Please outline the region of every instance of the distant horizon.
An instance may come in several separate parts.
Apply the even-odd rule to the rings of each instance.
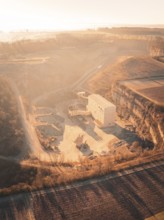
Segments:
[[[93,29],[104,26],[106,27],[117,26],[147,26],[151,27],[160,25],[164,25],[164,15],[163,11],[164,5],[164,0],[132,0],[134,1],[128,0],[96,0],[98,1],[90,0],[86,1],[80,0],[16,0],[6,0],[1,3],[0,12],[0,30],[5,31],[28,30],[50,30],[59,31],[76,30]]]
[[[96,25],[80,27],[79,28],[77,27],[73,29],[68,27],[68,28],[36,28],[27,28],[13,29],[8,29],[4,30],[0,29],[0,32],[32,32],[51,32],[68,31],[80,31],[80,30],[84,31],[90,29],[92,30],[102,28],[134,28],[136,27],[141,28],[164,28],[164,24],[121,24],[107,25],[103,24],[101,25]]]

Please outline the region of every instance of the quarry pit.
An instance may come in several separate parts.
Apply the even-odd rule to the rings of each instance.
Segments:
[[[99,127],[94,117],[86,112],[88,114],[78,115],[70,115],[69,113],[72,106],[75,107],[75,102],[78,107],[82,107],[82,109],[75,110],[75,113],[80,112],[85,113],[85,107],[87,110],[88,101],[85,99],[81,99],[80,100],[78,96],[77,99],[73,99],[67,100],[63,102],[58,103],[55,108],[35,108],[34,114],[35,126],[37,131],[38,137],[42,146],[45,151],[51,153],[52,158],[57,153],[59,157],[63,157],[65,161],[80,161],[81,159],[86,157],[90,159],[93,159],[97,157],[101,157],[114,155],[121,154],[126,154],[132,156],[134,152],[138,154],[142,152],[143,141],[135,132],[133,128],[132,123],[127,129],[126,122],[122,120],[116,115],[112,113],[115,121],[114,123],[104,127]],[[136,141],[138,144],[135,150],[133,146]],[[108,101],[102,98],[105,102],[109,102]],[[93,96],[89,95],[89,99]],[[78,146],[84,146],[81,148]]]
[[[157,77],[143,78],[130,80],[126,80],[120,81],[115,84],[112,89],[112,96],[113,100],[117,107],[117,112],[120,117],[130,123],[135,127],[135,131],[144,142],[145,147],[156,148],[163,148],[164,144],[164,76],[155,76]]]

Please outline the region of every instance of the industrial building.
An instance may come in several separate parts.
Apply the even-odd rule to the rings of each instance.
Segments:
[[[100,127],[106,127],[114,124],[115,122],[116,110],[116,106],[101,96],[97,94],[93,94],[88,96],[88,103],[87,108],[89,112],[91,112],[92,115],[95,120],[96,124]]]

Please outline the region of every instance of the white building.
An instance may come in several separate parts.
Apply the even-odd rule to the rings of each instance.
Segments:
[[[89,112],[90,111],[95,120],[96,123],[101,127],[106,127],[114,124],[115,122],[116,110],[116,106],[101,96],[97,94],[93,94],[88,96],[88,104],[87,108]]]

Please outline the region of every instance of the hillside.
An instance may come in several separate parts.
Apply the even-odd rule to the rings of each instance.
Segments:
[[[91,79],[88,83],[88,85],[91,91],[102,94],[102,95],[106,95],[110,96],[110,91],[113,83],[114,83],[118,80],[132,79],[137,78],[141,78],[155,76],[164,75],[164,64],[150,57],[130,57],[126,59],[109,66],[103,71],[100,72]]]
[[[17,155],[21,152],[23,144],[24,144],[24,135],[21,124],[17,105],[17,101],[13,91],[8,81],[0,76],[0,155],[7,156],[13,156]]]
[[[163,36],[164,32],[164,29],[162,28],[154,27],[156,28],[138,27],[115,27],[111,28],[100,28],[99,30],[109,33],[115,34],[119,34],[134,35],[148,35],[159,36]]]
[[[36,40],[24,40],[11,43],[0,43],[0,73],[14,80],[21,94],[22,94],[32,100],[51,91],[67,87],[75,82],[84,74],[99,66],[107,65],[115,61],[120,56],[143,56],[148,54],[148,42],[144,40],[124,40],[115,38],[107,35],[101,32],[85,32],[76,32],[57,34],[52,39]]]

